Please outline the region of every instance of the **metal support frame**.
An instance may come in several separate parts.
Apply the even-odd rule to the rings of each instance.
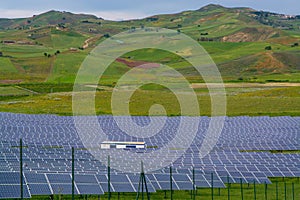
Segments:
[[[146,176],[145,176],[143,163],[141,160],[141,172],[139,182],[137,194],[136,199],[137,200],[139,199],[140,193],[141,191],[142,200],[144,200],[144,185],[145,187],[147,198],[147,200],[150,200],[150,196],[147,185]]]

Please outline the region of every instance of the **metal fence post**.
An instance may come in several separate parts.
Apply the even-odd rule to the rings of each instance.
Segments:
[[[255,179],[254,182],[254,200],[256,200],[256,188]]]
[[[230,188],[229,175],[227,175],[227,179],[228,187],[228,200],[230,200]]]
[[[240,187],[241,195],[241,199],[244,200],[243,189],[243,184],[242,186],[243,182],[242,184],[242,178],[240,178]]]
[[[278,182],[276,180],[276,200],[278,200]]]
[[[108,200],[110,200],[111,196],[110,180],[110,157],[108,154],[108,166],[107,171],[108,175],[107,173],[108,179]]]
[[[20,196],[21,200],[23,200],[24,196],[23,195],[23,143],[21,138],[20,141],[20,146],[19,144],[20,148],[19,146],[20,150]]]
[[[267,195],[267,183],[265,181],[265,200],[267,200],[268,196]]]
[[[173,200],[173,192],[172,179],[172,168],[170,165],[170,187],[171,193],[170,191],[171,196],[171,200]]]
[[[195,186],[196,188],[195,183],[195,170],[193,166],[193,178],[192,176],[193,180],[193,200],[195,200],[195,196],[196,194],[195,193],[195,188],[196,190]]]
[[[295,200],[295,196],[293,195],[295,195],[294,192],[294,183],[292,183],[292,200]]]
[[[74,147],[72,147],[72,200],[74,200],[75,185],[75,180],[74,173],[75,175],[74,170],[74,161],[75,163],[74,158]]]
[[[213,173],[211,173],[211,190],[212,200],[214,200],[214,191],[213,186],[214,188],[213,181]]]
[[[284,182],[284,192],[285,200],[287,199],[287,191],[285,190],[287,190],[286,186],[286,182]]]

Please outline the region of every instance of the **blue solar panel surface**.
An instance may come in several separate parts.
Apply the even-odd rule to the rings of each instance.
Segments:
[[[9,187],[15,194],[5,193],[1,194],[0,198],[17,198],[20,185],[19,164],[19,138],[23,138],[25,147],[23,150],[24,190],[27,196],[31,194],[70,194],[71,188],[71,147],[75,147],[75,182],[77,194],[102,194],[107,191],[107,168],[104,163],[97,160],[85,149],[76,131],[73,118],[50,115],[30,115],[6,113],[0,113],[0,190],[4,191]],[[271,183],[267,177],[300,177],[299,167],[300,159],[299,154],[288,153],[271,153],[267,150],[299,150],[298,135],[300,131],[299,118],[286,116],[280,117],[226,117],[225,124],[217,144],[209,154],[203,158],[198,157],[199,151],[199,145],[203,140],[204,134],[208,127],[211,117],[201,117],[196,137],[186,152],[173,163],[173,174],[172,181],[174,190],[189,190],[193,189],[192,178],[192,168],[195,167],[195,186],[200,187],[225,187],[224,183],[240,183],[241,179],[245,183]],[[139,175],[121,173],[116,170],[112,169],[111,180],[111,191],[116,192],[136,192],[138,188]],[[148,146],[162,147],[166,142],[171,140],[180,121],[180,117],[169,117],[162,131],[153,137],[143,139]],[[112,116],[99,116],[98,119],[110,140],[127,141],[137,141],[138,139],[130,136],[119,129]],[[169,167],[146,175],[149,191],[161,190],[170,190]],[[148,125],[150,117],[132,117],[135,122],[140,125]],[[82,123],[88,123],[88,119],[83,118]],[[151,148],[145,151],[154,151]],[[210,179],[213,172],[213,180]]]

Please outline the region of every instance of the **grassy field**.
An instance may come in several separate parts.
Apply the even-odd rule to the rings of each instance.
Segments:
[[[267,187],[263,184],[255,184],[256,195],[256,199],[261,200],[285,200],[283,199],[291,200],[295,200],[300,198],[300,185],[299,178],[271,178],[272,184],[268,184]],[[212,191],[211,188],[198,188],[196,191],[195,199],[199,200],[202,199],[228,200],[228,188],[220,188],[222,189],[214,188]],[[242,200],[241,184],[230,184],[229,189],[230,200]],[[243,200],[251,200],[255,199],[254,190],[254,184],[242,184],[243,196]],[[184,200],[193,199],[191,191],[173,191],[173,200]],[[136,193],[111,193],[111,199],[130,200],[136,199]],[[167,199],[171,199],[170,191],[158,191],[155,193],[151,193],[150,198],[154,200]],[[75,199],[99,199],[98,196],[96,195],[75,195]],[[54,200],[65,199],[71,199],[71,195],[54,195]],[[33,196],[32,199],[41,200],[45,199],[49,199],[49,196]],[[109,198],[107,192],[105,195],[101,195],[100,199],[105,199]],[[294,196],[293,191],[292,187],[294,187]],[[144,198],[146,198],[146,194],[144,194]]]
[[[81,64],[91,49],[70,51],[69,48],[77,48],[83,45],[87,37],[76,34],[70,36],[64,33],[56,33],[51,35],[52,47],[48,45],[6,45],[0,44],[0,49],[6,57],[0,57],[1,80],[14,80],[19,79],[23,82],[43,82],[70,83],[74,82],[77,72]],[[299,82],[298,74],[299,53],[300,46],[292,49],[288,45],[274,44],[267,42],[245,42],[241,43],[227,42],[199,42],[205,49],[217,65],[225,81],[234,81],[238,80],[242,77],[244,81],[262,81],[275,80]],[[127,53],[121,57],[132,59],[132,61],[140,61],[155,62],[164,64],[174,68],[188,78],[191,82],[200,81],[199,76],[193,67],[183,59],[176,55],[161,50],[147,49],[142,49],[137,51]],[[114,62],[111,66],[105,73],[105,77],[109,77],[111,83],[116,81],[119,77],[112,77],[130,69],[126,66],[121,66],[120,63]],[[264,48],[271,45],[274,50],[266,52]],[[45,53],[51,55],[50,59],[44,56]],[[59,50],[60,54],[54,55]],[[109,80],[103,80],[107,83]]]
[[[52,83],[74,83],[75,77],[76,79],[76,74],[81,64],[87,55],[85,52],[68,52],[58,55],[56,58],[52,70],[47,79],[47,82]]]
[[[9,58],[0,58],[0,66],[2,66],[1,68],[1,72],[2,71],[5,73],[16,73],[17,71],[17,70]]]
[[[7,97],[12,96],[26,96],[32,94],[32,92],[25,90],[19,87],[9,86],[5,87],[0,87],[0,96],[2,97],[9,96]]]
[[[285,115],[300,116],[300,87],[271,87],[263,88],[255,87],[250,88],[238,87],[236,88],[227,88],[227,116],[247,115],[254,116],[266,115],[275,116],[281,116]],[[8,112],[45,114],[72,115],[72,84],[53,85],[45,84],[37,85],[29,84],[20,86],[39,93],[32,96],[17,98],[16,101],[11,97],[2,99],[0,106],[0,111],[4,112]],[[154,104],[162,104],[166,109],[168,116],[176,116],[180,115],[180,107],[174,94],[164,89],[158,88],[145,88],[136,91],[131,98],[129,105],[131,115],[148,115],[149,108]],[[96,102],[95,106],[97,114],[111,114],[111,100],[112,90],[109,88],[97,90],[95,98]],[[211,101],[208,91],[205,89],[196,89],[201,115],[211,116]],[[85,90],[91,90],[91,88],[85,88]],[[83,100],[82,104],[87,103]],[[12,100],[16,103],[11,104]]]
[[[56,49],[67,50],[70,48],[76,48],[81,47],[84,42],[87,38],[87,37],[75,32],[65,32],[54,30],[53,30],[51,35],[51,39],[53,47],[54,48]]]

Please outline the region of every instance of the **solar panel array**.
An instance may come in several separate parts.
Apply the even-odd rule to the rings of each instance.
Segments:
[[[102,194],[108,190],[107,169],[105,164],[96,159],[85,149],[76,131],[73,118],[50,115],[30,115],[6,113],[0,113],[0,198],[16,198],[20,196],[19,153],[19,138],[23,139],[26,148],[23,148],[24,190],[24,198],[33,195],[64,194],[70,194],[72,189],[71,184],[71,147],[77,148],[75,152],[75,194]],[[300,117],[280,117],[226,117],[224,127],[216,145],[210,153],[204,158],[199,158],[199,147],[202,142],[210,121],[211,117],[201,117],[197,134],[191,145],[184,154],[173,163],[172,186],[174,190],[193,190],[193,168],[195,169],[194,174],[195,186],[200,187],[215,187],[220,188],[225,187],[225,183],[240,183],[241,179],[243,183],[271,183],[267,177],[300,177],[299,167],[300,159],[299,154],[287,153],[272,153],[268,150],[299,150]],[[111,176],[111,192],[138,192],[139,174],[128,174],[112,169]],[[143,140],[149,146],[155,146],[159,148],[171,140],[180,121],[180,117],[170,117],[163,128],[157,135]],[[98,119],[109,140],[122,141],[137,141],[140,139],[129,136],[119,129],[112,116],[99,116]],[[165,168],[146,175],[147,184],[150,192],[158,190],[170,190],[170,183],[169,168]],[[150,121],[150,117],[131,117],[139,126],[147,125]],[[81,123],[88,123],[89,117],[85,117]],[[147,149],[144,151],[152,151],[156,149]]]

